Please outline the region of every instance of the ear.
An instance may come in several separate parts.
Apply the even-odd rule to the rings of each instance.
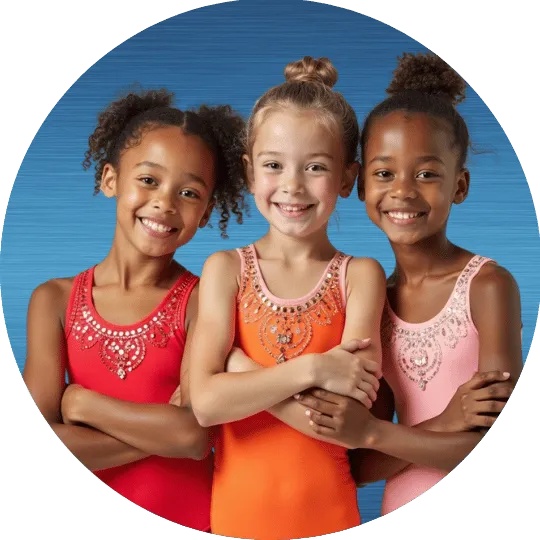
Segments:
[[[247,153],[242,156],[242,160],[246,179],[249,192],[253,194],[254,175],[252,162],[250,157]]]
[[[349,164],[345,170],[340,188],[340,196],[344,198],[349,197],[354,187],[354,184],[358,175],[359,165],[358,161],[353,163]]]
[[[106,197],[111,198],[116,196],[117,192],[117,183],[118,175],[116,170],[111,164],[107,163],[104,167],[101,178],[100,189]]]
[[[365,185],[364,170],[362,166],[359,167],[357,186],[357,189],[358,197],[360,201],[365,202]]]
[[[469,190],[470,182],[470,173],[468,169],[464,168],[459,172],[457,181],[456,190],[453,201],[454,204],[459,204],[463,202],[467,198]]]
[[[208,204],[208,205],[199,223],[199,228],[203,228],[207,225],[216,202],[215,198],[212,198]]]

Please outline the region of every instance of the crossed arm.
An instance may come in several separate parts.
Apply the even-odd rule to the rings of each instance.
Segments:
[[[38,408],[60,439],[85,466],[92,470],[99,470],[134,462],[153,454],[169,457],[188,457],[200,460],[208,450],[208,433],[198,425],[190,408],[171,404],[147,404],[133,403],[116,399],[79,387],[66,388],[65,377],[67,358],[66,342],[63,327],[63,319],[72,284],[72,280],[54,280],[38,286],[31,298],[28,313],[27,334],[28,338],[27,357],[23,377]],[[191,310],[196,313],[197,294],[194,290]],[[182,368],[187,371],[187,364]]]

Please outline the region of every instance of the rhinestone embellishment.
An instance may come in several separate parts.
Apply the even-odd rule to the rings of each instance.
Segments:
[[[344,309],[339,284],[339,270],[346,257],[343,253],[338,252],[330,264],[325,277],[317,291],[304,303],[290,306],[275,303],[266,296],[261,285],[261,280],[256,264],[254,248],[249,246],[240,250],[245,263],[246,272],[242,279],[238,303],[240,314],[246,324],[258,324],[258,334],[259,340],[264,349],[278,364],[301,355],[311,341],[314,325],[325,326],[331,324],[333,317]]]
[[[72,313],[72,334],[82,350],[98,346],[100,359],[110,372],[116,375],[119,379],[123,380],[143,362],[148,347],[165,348],[169,339],[178,328],[179,318],[180,299],[192,280],[184,279],[169,292],[162,303],[164,307],[143,324],[138,324],[119,330],[97,322],[92,314],[90,293],[92,285],[90,281],[90,270],[87,270],[80,281],[77,306]]]
[[[381,328],[381,337],[384,347],[391,350],[393,359],[408,379],[416,384],[420,390],[425,391],[428,384],[438,373],[443,359],[443,347],[453,349],[457,346],[460,340],[467,337],[470,321],[467,309],[467,299],[468,283],[477,270],[487,259],[480,256],[475,256],[469,262],[458,278],[451,297],[445,308],[436,318],[432,324],[419,330],[406,329],[393,320],[387,306],[385,311]]]

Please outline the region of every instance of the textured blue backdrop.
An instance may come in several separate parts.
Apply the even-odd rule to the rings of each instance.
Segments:
[[[108,253],[114,226],[114,203],[101,196],[92,198],[93,183],[92,172],[82,172],[81,163],[88,135],[92,132],[98,112],[133,82],[146,87],[165,87],[176,92],[180,108],[206,103],[228,103],[247,116],[253,103],[265,89],[282,82],[284,65],[305,55],[330,57],[341,74],[336,88],[348,98],[362,120],[374,104],[382,99],[398,54],[425,50],[421,44],[382,23],[339,8],[307,2],[275,0],[271,3],[244,0],[197,10],[165,21],[148,29],[120,45],[92,67],[69,89],[51,112],[29,148],[11,194],[4,227],[1,266],[2,299],[8,333],[19,368],[25,364],[25,319],[28,300],[34,287],[49,278],[73,275],[97,262]],[[480,98],[471,89],[461,109],[478,149],[490,151],[470,157],[472,184],[469,201],[454,210],[450,228],[450,238],[469,249],[495,259],[513,272],[521,288],[524,330],[524,356],[528,352],[537,315],[540,289],[534,270],[540,263],[538,226],[529,190],[517,157],[501,127]],[[342,250],[354,255],[369,255],[381,261],[387,272],[392,270],[393,258],[384,236],[368,221],[362,206],[354,197],[340,203],[331,227],[331,237]],[[200,231],[194,241],[179,251],[177,257],[194,272],[199,273],[206,257],[216,250],[244,245],[264,234],[265,224],[255,209],[245,225],[231,227],[230,239],[222,242],[216,228]],[[382,490],[380,483],[359,490],[359,502],[364,522],[378,517]]]

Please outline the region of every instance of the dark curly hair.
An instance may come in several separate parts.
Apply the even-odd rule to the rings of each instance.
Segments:
[[[459,166],[463,167],[466,163],[470,140],[467,125],[455,106],[465,99],[465,91],[467,84],[461,76],[439,57],[431,53],[425,54],[404,53],[402,57],[398,58],[398,64],[387,92],[390,96],[374,108],[368,115],[364,123],[360,140],[362,161],[365,147],[369,134],[370,128],[374,120],[395,111],[404,111],[414,113],[424,113],[443,120],[449,124],[453,137],[453,144],[457,149],[459,157]]]
[[[220,216],[219,225],[222,237],[227,238],[226,230],[231,213],[235,215],[237,223],[242,223],[243,212],[246,208],[245,196],[246,190],[242,160],[242,135],[245,125],[244,119],[228,105],[210,106],[203,105],[196,109],[182,111],[172,106],[174,95],[165,89],[129,93],[110,105],[98,116],[98,125],[89,138],[89,147],[85,154],[83,166],[87,170],[95,161],[95,182],[94,195],[100,192],[102,173],[107,162],[117,168],[121,152],[140,143],[142,135],[148,130],[163,126],[179,126],[185,134],[199,136],[213,152],[216,158],[216,182],[213,195],[216,201],[215,206]]]

